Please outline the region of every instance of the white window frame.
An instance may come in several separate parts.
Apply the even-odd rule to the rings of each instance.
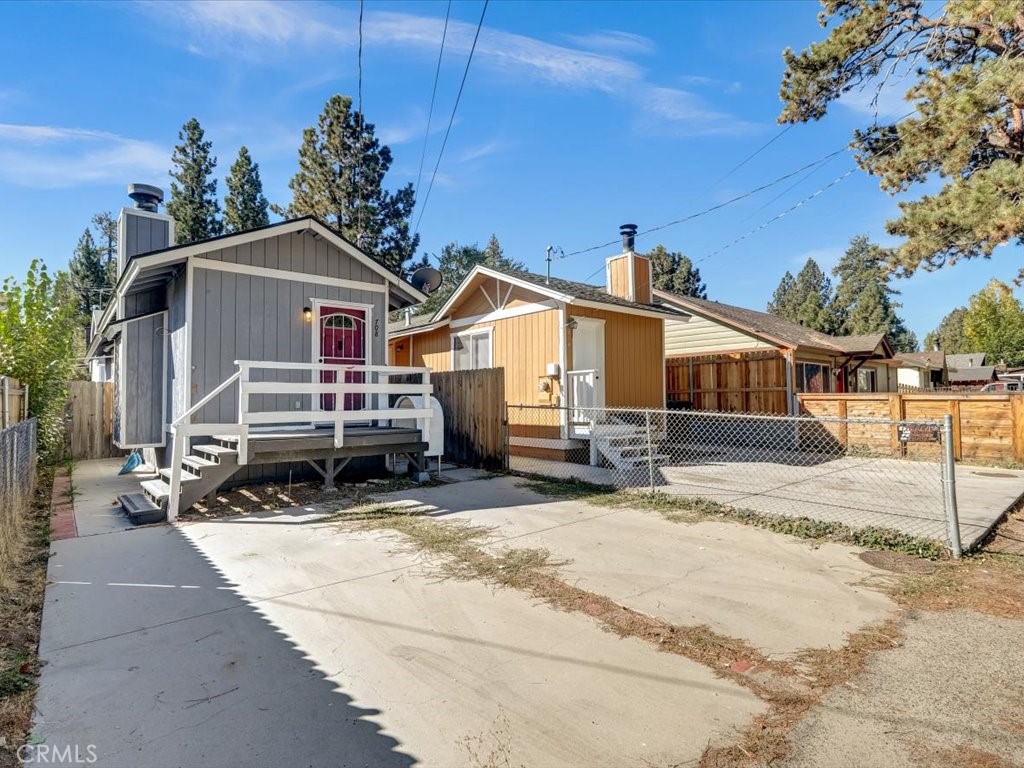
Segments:
[[[489,326],[485,328],[481,328],[450,334],[450,365],[452,371],[459,370],[471,370],[488,369],[493,367],[494,350],[493,347],[493,326]],[[470,337],[485,335],[488,337],[488,359],[486,365],[477,365],[467,369],[460,369],[456,368],[456,354],[455,343],[457,338],[464,338],[463,344],[467,343],[471,341]],[[470,350],[472,350],[472,344],[470,343]]]

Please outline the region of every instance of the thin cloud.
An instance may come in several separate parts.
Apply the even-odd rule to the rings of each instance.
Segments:
[[[750,126],[710,107],[700,96],[682,89],[654,84],[640,65],[621,54],[639,52],[638,48],[651,41],[630,33],[607,31],[581,36],[591,48],[603,43],[603,52],[575,48],[550,43],[528,36],[484,26],[477,45],[474,59],[493,71],[564,87],[599,91],[619,99],[627,99],[650,119],[636,123],[663,131],[665,122],[674,122],[691,133],[732,133]],[[253,3],[195,1],[142,6],[162,19],[184,25],[187,35],[175,36],[188,50],[199,50],[204,55],[246,55],[246,50],[262,61],[271,53],[291,53],[304,48],[308,50],[355,43],[353,13],[320,4],[279,3],[269,0]],[[396,47],[436,55],[445,26],[441,18],[404,13],[367,12],[363,24],[364,44]],[[468,54],[476,31],[476,24],[451,19],[446,36],[446,55],[460,57]]]
[[[467,163],[482,159],[502,150],[505,146],[500,142],[495,140],[473,147],[468,148],[461,153],[458,157],[458,161],[462,163]]]
[[[656,51],[657,47],[653,40],[638,34],[615,30],[601,30],[596,32],[584,35],[564,35],[565,39],[575,45],[584,49],[615,53],[650,54]]]
[[[19,186],[44,189],[71,187],[80,185],[136,181],[164,182],[169,165],[170,152],[154,143],[124,137],[108,132],[80,128],[2,123],[0,127],[0,178]]]

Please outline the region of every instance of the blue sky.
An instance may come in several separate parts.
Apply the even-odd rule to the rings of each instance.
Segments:
[[[558,245],[567,253],[615,239],[620,222],[635,222],[641,230],[672,221],[761,185],[846,145],[854,128],[871,122],[870,93],[850,95],[818,123],[794,127],[740,169],[726,173],[777,133],[782,50],[821,38],[815,2],[644,3],[534,3],[493,1],[490,6],[451,137],[421,225],[422,248],[433,253],[451,239],[470,244],[496,233],[508,253],[543,272],[545,246]],[[301,135],[332,93],[356,94],[357,3],[126,3],[115,4],[3,3],[0,13],[0,275],[22,275],[32,257],[63,267],[91,214],[127,205],[124,185],[135,180],[168,187],[169,156],[182,122],[194,115],[202,122],[224,175],[242,143],[259,163],[269,199],[286,204]],[[640,238],[641,249],[662,242],[697,259],[711,298],[762,309],[784,271],[796,271],[810,255],[830,269],[852,236],[863,232],[887,244],[884,223],[897,204],[859,169],[775,222],[759,227],[844,174],[853,164],[848,152],[813,171],[704,217]],[[396,157],[388,181],[392,187],[417,179],[446,1],[411,3],[367,2],[364,21],[363,110]],[[899,282],[907,323],[921,336],[993,277],[1015,277],[1024,249],[1007,245],[993,256]],[[483,4],[475,0],[454,2],[420,198],[425,191]],[[554,274],[584,280],[601,269],[609,248],[555,261]],[[882,93],[879,109],[897,116],[909,110],[897,90]]]

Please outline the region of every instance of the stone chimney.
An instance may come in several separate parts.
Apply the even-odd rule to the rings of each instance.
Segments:
[[[118,220],[118,276],[122,273],[133,257],[167,248],[174,244],[174,219],[167,214],[158,212],[159,205],[163,202],[163,190],[158,187],[146,184],[128,184],[128,194],[135,204],[134,208],[122,208]]]
[[[620,226],[623,244],[623,252],[606,260],[606,289],[608,294],[624,299],[642,304],[651,304],[653,299],[651,266],[648,258],[638,254],[634,251],[637,228],[636,224],[624,224]]]

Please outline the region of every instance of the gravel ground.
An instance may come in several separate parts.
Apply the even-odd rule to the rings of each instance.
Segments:
[[[905,625],[905,643],[899,648],[873,655],[866,672],[853,681],[853,686],[836,688],[789,735],[794,750],[783,765],[789,768],[815,768],[847,766],[866,768],[912,765],[930,768],[1024,766],[1024,646],[1024,622],[963,611],[918,614]]]

